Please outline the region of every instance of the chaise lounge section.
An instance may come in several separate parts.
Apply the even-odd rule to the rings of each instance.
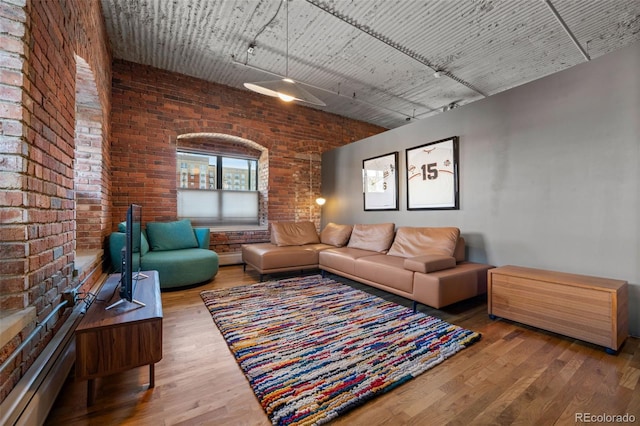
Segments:
[[[245,272],[247,265],[256,270],[260,275],[261,282],[266,274],[295,271],[303,271],[313,269],[318,269],[318,256],[320,251],[336,247],[336,245],[321,242],[321,239],[316,230],[315,225],[311,222],[293,222],[289,223],[271,223],[271,243],[246,244],[242,246],[242,256]],[[345,241],[349,238],[347,234]]]
[[[329,224],[318,237],[312,222],[301,223],[272,224],[272,243],[244,245],[242,249],[244,263],[259,271],[261,281],[264,274],[275,272],[302,270],[317,268],[338,275],[402,296],[419,303],[439,308],[485,293],[487,289],[487,271],[494,266],[465,261],[465,243],[457,227],[399,227],[396,232],[394,223],[352,226]],[[283,232],[288,238],[282,239]]]

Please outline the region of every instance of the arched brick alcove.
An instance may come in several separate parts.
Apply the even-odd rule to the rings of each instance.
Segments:
[[[75,243],[76,251],[98,250],[102,248],[101,230],[107,222],[106,213],[108,209],[108,201],[103,191],[102,174],[103,160],[102,156],[103,134],[103,114],[100,103],[94,74],[85,60],[76,55],[76,102],[74,183],[76,207],[76,239]]]

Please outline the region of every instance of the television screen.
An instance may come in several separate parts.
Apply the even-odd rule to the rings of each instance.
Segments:
[[[123,252],[120,293],[120,297],[130,302],[133,300],[133,294],[135,283],[138,277],[140,260],[141,232],[141,206],[135,204],[131,204],[128,209],[126,219],[126,243]]]

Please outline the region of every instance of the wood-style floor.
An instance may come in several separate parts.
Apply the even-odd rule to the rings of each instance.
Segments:
[[[334,425],[566,425],[581,424],[577,416],[628,415],[640,423],[640,339],[629,338],[617,356],[608,355],[599,347],[503,320],[492,321],[487,317],[486,298],[476,298],[439,311],[421,306],[422,311],[458,325],[481,332],[482,340],[400,387],[375,399],[335,420]],[[164,327],[163,359],[156,365],[155,389],[147,389],[149,368],[145,367],[97,380],[96,403],[86,408],[86,382],[76,382],[71,375],[66,382],[47,420],[48,425],[266,425],[270,424],[214,323],[199,294],[203,290],[228,287],[257,282],[257,275],[238,266],[224,266],[212,282],[190,289],[163,293]],[[410,302],[374,289],[335,277],[340,280],[408,306]]]

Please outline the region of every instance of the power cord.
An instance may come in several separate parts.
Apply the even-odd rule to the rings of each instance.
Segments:
[[[98,299],[97,300],[97,295],[91,292],[86,292],[88,293],[78,293],[78,295],[77,300],[85,303],[85,306],[84,311],[88,310],[91,305],[96,301],[103,301]],[[80,295],[85,295],[81,298]]]
[[[271,18],[258,32],[253,38],[249,45],[249,46],[246,53],[246,58],[247,56],[246,62],[248,62],[248,58],[249,54],[252,54],[255,49],[256,45],[256,41],[259,36],[266,30],[266,28],[270,26],[277,16],[282,6],[283,1],[280,1],[278,7],[278,8],[275,13]]]

